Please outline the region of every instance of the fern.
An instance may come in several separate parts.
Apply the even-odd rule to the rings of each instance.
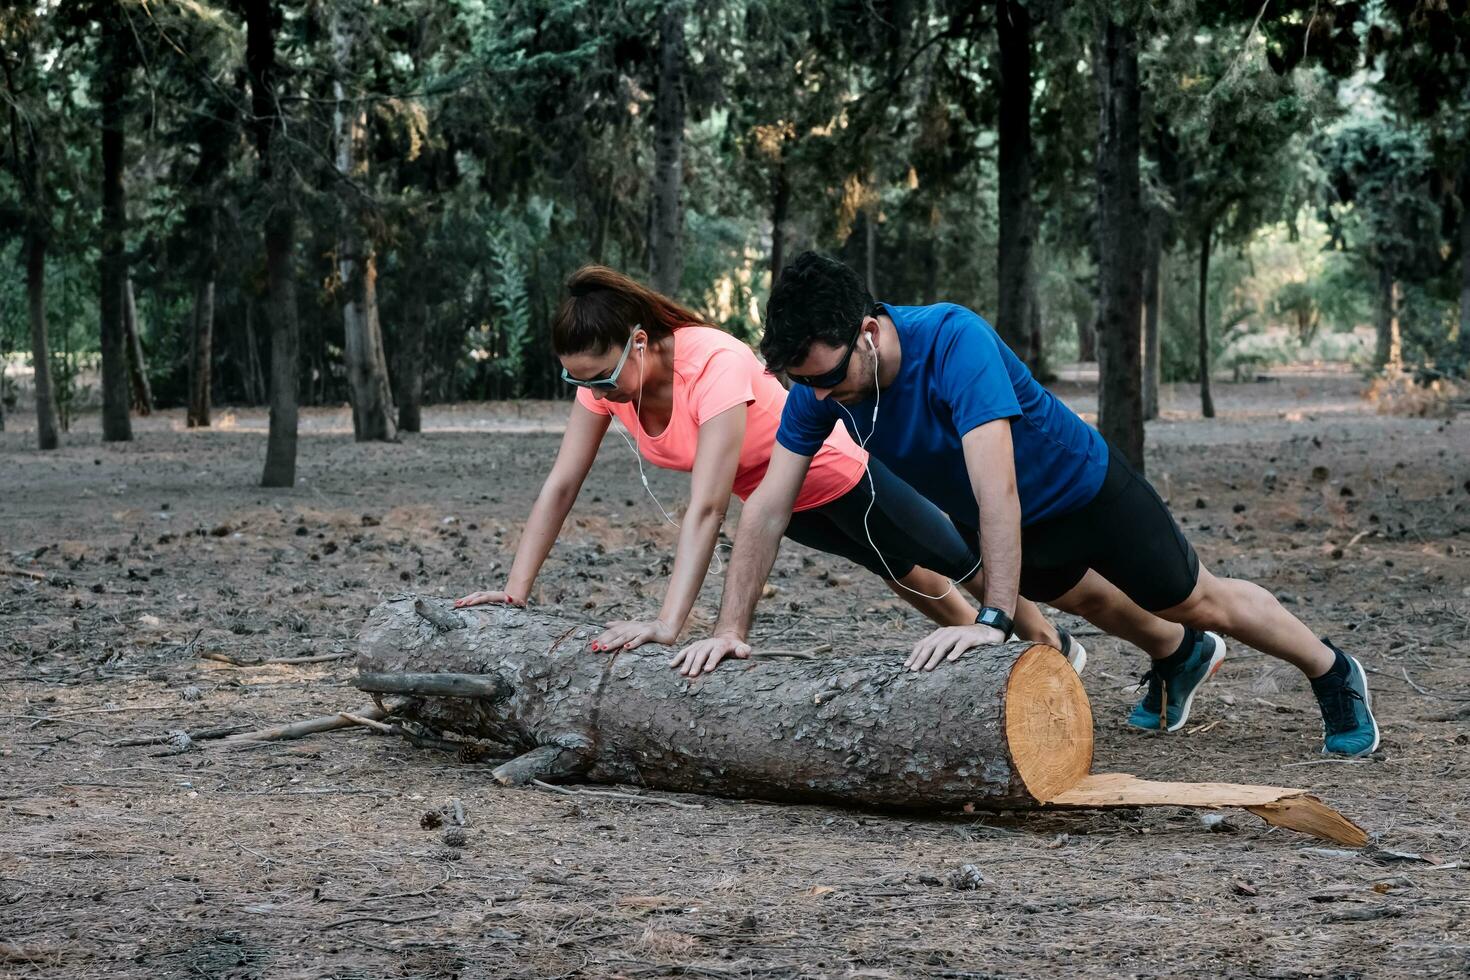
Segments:
[[[500,335],[499,354],[495,364],[496,370],[509,381],[512,397],[523,397],[525,385],[525,357],[531,345],[532,335],[528,295],[516,245],[511,235],[504,232],[492,232],[489,236],[489,248],[491,263],[489,282],[490,299],[496,312],[496,320]]]

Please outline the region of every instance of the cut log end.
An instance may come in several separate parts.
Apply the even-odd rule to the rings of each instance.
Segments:
[[[1017,658],[1005,690],[1005,717],[1006,737],[1013,766],[1032,798],[1043,804],[1069,789],[1090,772],[1093,754],[1093,721],[1084,687],[1067,660],[1055,648],[1035,644]]]

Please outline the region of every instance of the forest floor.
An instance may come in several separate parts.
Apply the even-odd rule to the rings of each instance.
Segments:
[[[686,797],[698,810],[493,787],[487,761],[468,761],[360,728],[237,751],[207,740],[178,755],[167,745],[117,746],[120,740],[227,725],[258,727],[357,708],[365,699],[350,687],[355,634],[371,606],[402,590],[451,595],[501,584],[519,528],[554,454],[564,404],[431,407],[422,433],[394,445],[354,445],[345,410],[304,412],[298,488],[261,491],[264,413],[219,411],[216,429],[188,432],[175,411],[137,420],[134,443],[102,446],[95,417],[84,418],[59,452],[41,455],[16,414],[0,447],[0,976],[92,978],[1012,977],[1199,976],[1330,977],[1466,976],[1470,963],[1470,421],[1379,414],[1354,375],[1319,371],[1218,388],[1219,419],[1198,421],[1192,387],[1170,390],[1164,419],[1148,427],[1148,470],[1211,569],[1260,581],[1369,666],[1384,743],[1368,760],[1323,760],[1318,711],[1298,673],[1236,645],[1182,733],[1159,737],[1126,728],[1141,657],[1084,627],[1100,772],[1308,787],[1368,828],[1375,846],[1352,852],[1233,813],[1212,829],[1186,809],[912,816]],[[610,437],[538,588],[538,600],[593,620],[654,612],[674,539],[640,489],[627,446]],[[755,640],[855,643],[899,655],[926,627],[868,576],[787,544]],[[451,849],[420,818],[461,801],[467,844]],[[343,658],[298,665],[229,666],[203,653],[251,659],[341,654]],[[665,506],[681,499],[685,477],[649,470]],[[946,875],[964,863],[981,870],[978,889],[952,890]],[[711,575],[694,631],[709,623],[719,579]],[[1084,413],[1096,403],[1075,381],[1060,392]]]

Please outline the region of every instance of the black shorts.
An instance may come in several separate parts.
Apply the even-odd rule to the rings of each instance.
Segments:
[[[784,536],[820,551],[844,557],[886,580],[905,577],[916,566],[923,566],[960,582],[978,573],[978,539],[973,531],[965,535],[935,506],[877,460],[869,456],[868,467],[872,482],[865,476],[847,494],[819,507],[793,513]]]
[[[1051,602],[1077,585],[1089,569],[1094,570],[1147,611],[1165,610],[1186,601],[1198,581],[1199,558],[1163,501],[1151,485],[1129,465],[1120,452],[1110,447],[1108,470],[1100,490],[1094,499],[1076,511],[1022,528],[1021,594],[1034,601]]]

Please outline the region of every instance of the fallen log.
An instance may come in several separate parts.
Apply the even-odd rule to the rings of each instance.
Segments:
[[[587,652],[587,643],[602,628],[534,610],[494,605],[452,611],[464,626],[444,630],[444,600],[408,597],[387,601],[372,612],[359,638],[359,688],[414,697],[399,713],[430,727],[505,743],[521,754],[493,770],[494,779],[510,786],[566,778],[731,797],[911,809],[1153,806],[1243,806],[1272,822],[1347,844],[1367,843],[1363,831],[1300,789],[1146,782],[1123,774],[1090,775],[1093,741],[1091,712],[1081,681],[1055,649],[1023,642],[984,649],[933,673],[905,671],[899,656],[845,655],[786,662],[732,663],[692,682],[667,667],[668,650],[656,646],[609,656]]]

